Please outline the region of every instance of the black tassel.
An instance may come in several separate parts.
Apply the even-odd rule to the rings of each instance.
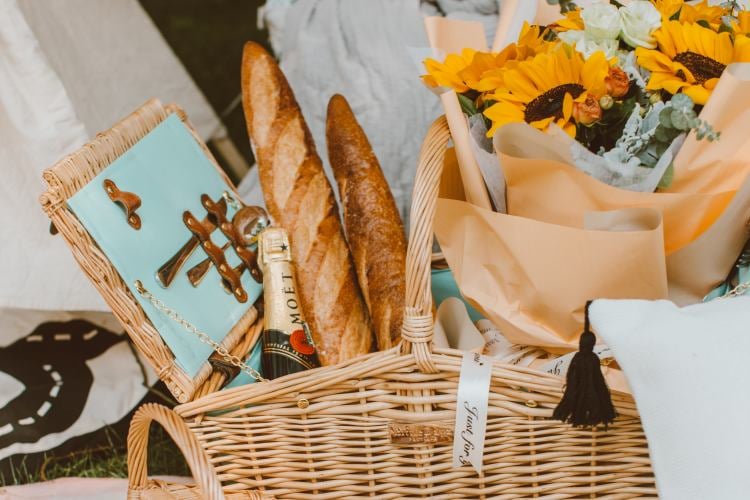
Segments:
[[[616,414],[606,382],[601,372],[600,359],[593,351],[597,339],[590,329],[589,316],[589,308],[591,301],[586,303],[585,314],[585,327],[579,341],[579,350],[572,359],[567,373],[565,392],[551,418],[571,423],[574,427],[583,427],[596,426],[602,424],[606,426],[614,420]]]

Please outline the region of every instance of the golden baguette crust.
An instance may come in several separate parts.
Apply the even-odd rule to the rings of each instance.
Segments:
[[[340,95],[334,95],[329,102],[326,127],[326,133],[329,158],[339,189],[343,212],[345,231],[354,260],[358,278],[368,306],[379,350],[387,349],[399,342],[404,311],[406,243],[403,226],[396,204],[380,166],[363,129],[359,125],[346,99]]]
[[[274,59],[259,45],[248,41],[244,48],[242,66],[242,98],[248,132],[254,146],[261,185],[268,210],[274,220],[289,232],[292,254],[296,266],[300,300],[323,365],[335,364],[369,352],[372,346],[372,336],[367,310],[358,284],[349,249],[343,234],[334,196],[311,136],[289,84]]]

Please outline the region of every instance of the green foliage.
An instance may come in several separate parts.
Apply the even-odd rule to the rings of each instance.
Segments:
[[[694,104],[691,98],[684,94],[675,94],[666,107],[659,113],[659,124],[656,130],[655,137],[658,141],[671,143],[672,140],[681,134],[695,130],[697,140],[705,139],[711,142],[719,139],[721,134],[713,129],[710,124],[698,118]]]
[[[469,116],[473,116],[479,112],[476,107],[474,99],[473,99],[467,95],[463,94],[457,94],[460,105],[463,113]]]
[[[107,427],[107,444],[79,450],[65,455],[46,454],[43,462],[40,467],[30,468],[24,457],[12,464],[10,476],[0,476],[0,485],[16,485],[55,479],[65,477],[94,477],[127,478],[127,455],[124,436]],[[181,453],[172,440],[160,426],[153,425],[150,430],[148,460],[150,474],[161,475],[189,476],[190,472]]]
[[[560,11],[562,15],[568,12],[576,10],[578,7],[573,0],[547,0],[547,3],[551,5],[559,5]]]
[[[614,147],[617,140],[622,134],[625,125],[637,102],[641,102],[643,98],[641,91],[637,86],[633,85],[628,94],[620,101],[616,101],[611,108],[603,111],[601,120],[589,127],[579,125],[577,128],[576,139],[592,152],[596,153],[603,149],[606,151]]]
[[[722,8],[726,9],[730,16],[736,17],[741,10],[743,11],[742,2],[735,0],[728,0],[730,1],[725,1],[720,4]]]

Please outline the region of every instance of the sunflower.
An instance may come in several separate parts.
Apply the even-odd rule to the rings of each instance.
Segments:
[[[664,90],[671,94],[682,92],[691,97],[696,104],[705,104],[727,65],[733,62],[750,62],[750,40],[746,37],[738,37],[734,42],[729,32],[717,33],[698,24],[669,21],[653,34],[657,43],[657,49],[636,48],[636,55],[638,64],[651,72],[647,86],[647,90]]]
[[[685,3],[680,10],[679,21],[683,23],[696,23],[703,22],[709,24],[715,31],[722,23],[722,17],[728,14],[728,10],[720,6],[713,6],[708,4],[708,0],[704,0],[696,4],[689,4]]]
[[[424,83],[430,87],[435,87],[439,86],[451,88],[458,93],[466,92],[470,89],[459,75],[459,73],[471,64],[477,51],[467,48],[459,54],[449,54],[446,58],[445,62],[441,63],[435,59],[429,58],[423,62],[428,74],[422,76]]]
[[[584,30],[584,23],[581,14],[581,8],[566,12],[564,18],[559,19],[549,26],[557,33],[571,30]]]
[[[708,0],[703,0],[696,4],[691,4],[687,3],[683,0],[653,0],[654,5],[661,14],[664,21],[668,21],[677,14],[677,20],[683,23],[693,23],[704,22],[711,26],[713,29],[717,29],[722,23],[722,17],[728,14],[728,10],[725,7],[709,5]]]
[[[732,29],[735,34],[750,35],[750,11],[743,11],[745,10],[739,12],[736,19],[732,23]]]
[[[567,47],[562,47],[557,50],[547,53],[538,54],[532,59],[520,62],[515,68],[509,69],[505,76],[505,89],[489,95],[487,99],[496,100],[494,104],[484,111],[485,116],[492,121],[492,126],[488,134],[490,138],[500,126],[515,122],[525,122],[540,130],[546,130],[552,122],[557,124],[571,136],[575,136],[576,122],[595,117],[597,109],[600,114],[598,99],[606,93],[605,79],[608,75],[610,66],[603,52],[596,52],[584,61],[582,54]],[[576,109],[582,110],[586,114],[576,121]]]
[[[662,18],[665,22],[669,20],[672,16],[680,11],[684,4],[684,0],[651,0],[656,8],[661,14]]]
[[[495,92],[504,87],[504,82],[503,78],[506,72],[516,66],[518,62],[529,59],[538,54],[550,51],[557,43],[545,41],[543,28],[536,25],[530,25],[525,22],[523,26],[517,42],[509,45],[494,57],[494,67],[489,67],[480,63],[467,67],[462,74],[471,88],[481,92]]]
[[[544,40],[542,28],[524,23],[521,33],[517,42],[511,44],[499,53],[493,53],[464,49],[461,54],[450,54],[443,63],[430,58],[423,61],[428,74],[422,76],[423,81],[430,87],[442,86],[450,88],[459,93],[463,93],[473,90],[483,92],[494,91],[501,86],[503,72],[515,62],[527,59],[541,52],[549,50],[553,43]]]

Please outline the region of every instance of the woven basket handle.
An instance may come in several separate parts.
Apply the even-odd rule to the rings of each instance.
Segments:
[[[128,486],[129,498],[140,498],[139,492],[145,489],[148,483],[147,470],[147,454],[149,429],[151,422],[155,421],[161,425],[174,441],[184,456],[203,498],[214,500],[224,500],[225,497],[215,471],[205,452],[196,438],[181,417],[171,410],[161,405],[150,403],[140,407],[131,420],[127,442],[128,453],[127,458],[129,482]]]
[[[404,353],[413,353],[420,370],[425,373],[434,373],[438,371],[431,357],[433,333],[431,278],[431,261],[433,237],[433,224],[440,181],[446,149],[450,136],[446,118],[442,115],[430,127],[421,148],[412,198],[410,232],[406,263],[406,290],[405,313],[402,331],[402,349]]]

